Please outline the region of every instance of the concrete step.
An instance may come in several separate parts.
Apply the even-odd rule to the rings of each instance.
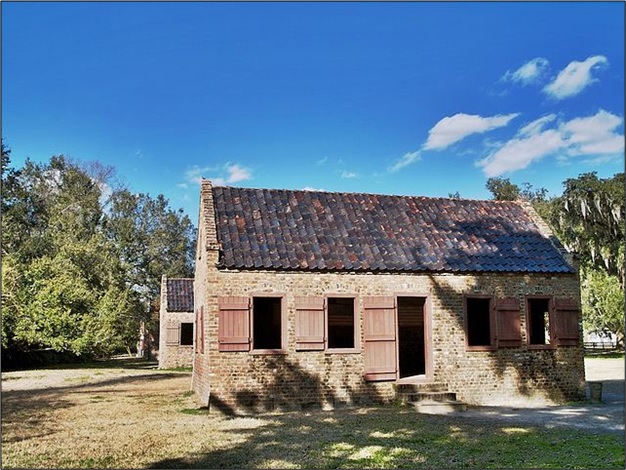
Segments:
[[[432,382],[425,383],[415,383],[395,384],[394,386],[397,393],[409,393],[432,392],[444,392],[448,390],[448,385],[444,383]]]
[[[447,391],[443,391],[441,392],[427,392],[405,393],[401,393],[397,395],[401,402],[408,403],[412,403],[422,401],[444,402],[449,401],[456,401],[456,393]]]
[[[455,400],[453,401],[444,401],[444,402],[425,400],[412,403],[417,413],[428,414],[448,414],[458,412],[467,411],[467,406],[463,403]]]

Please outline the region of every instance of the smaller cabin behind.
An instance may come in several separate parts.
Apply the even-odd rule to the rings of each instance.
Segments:
[[[193,362],[194,316],[194,302],[193,279],[181,278],[168,279],[163,275],[161,285],[160,324],[159,347],[159,368],[191,367]]]

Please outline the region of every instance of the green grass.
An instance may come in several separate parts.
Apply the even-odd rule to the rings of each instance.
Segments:
[[[597,434],[571,429],[549,429],[472,421],[455,416],[440,416],[418,415],[411,408],[377,407],[364,410],[344,410],[332,412],[290,413],[252,418],[234,418],[216,422],[215,428],[221,437],[207,437],[205,451],[180,458],[163,460],[155,463],[154,468],[430,468],[624,468],[624,436],[616,434]],[[236,443],[224,443],[236,435],[245,439]],[[207,415],[207,419],[212,420],[214,415]]]
[[[624,352],[612,351],[605,351],[600,350],[596,351],[585,351],[585,357],[591,358],[606,359],[624,359],[625,355]]]

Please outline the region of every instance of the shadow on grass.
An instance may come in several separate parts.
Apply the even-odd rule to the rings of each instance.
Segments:
[[[371,468],[376,467],[443,468],[470,467],[493,468],[532,467],[584,468],[623,468],[623,437],[612,435],[594,436],[594,440],[589,440],[589,434],[569,429],[548,430],[531,427],[515,428],[508,424],[482,423],[464,421],[452,416],[417,415],[412,409],[393,406],[381,406],[356,410],[296,412],[217,420],[219,440],[203,443],[204,451],[184,457],[163,459],[152,464],[147,468]]]

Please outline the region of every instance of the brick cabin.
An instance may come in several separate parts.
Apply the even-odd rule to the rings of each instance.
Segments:
[[[578,273],[572,259],[527,202],[489,201],[310,191],[213,187],[207,179],[201,185],[199,229],[194,289],[196,332],[192,387],[201,403],[230,413],[321,406],[360,405],[393,401],[402,387],[447,389],[467,404],[533,406],[585,399],[585,387]]]
[[[193,340],[194,336],[194,304],[193,279],[179,278],[168,278],[163,276],[161,282],[160,314],[159,323],[159,368],[192,367],[194,356]]]

